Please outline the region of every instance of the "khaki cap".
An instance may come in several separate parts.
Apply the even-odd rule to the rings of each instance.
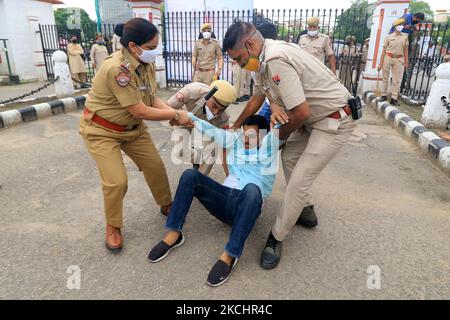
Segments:
[[[204,23],[201,28],[201,30],[207,29],[208,28],[212,30],[212,25],[209,23]]]
[[[236,101],[237,97],[237,94],[235,88],[228,82],[224,80],[217,80],[213,82],[212,82],[210,86],[211,90],[214,86],[217,86],[218,90],[213,96],[221,105],[226,106],[227,106]]]
[[[309,17],[307,20],[307,25],[310,26],[315,26],[319,25],[320,21],[319,17]]]
[[[355,36],[347,36],[345,39],[345,41],[352,41],[356,42],[356,40]]]

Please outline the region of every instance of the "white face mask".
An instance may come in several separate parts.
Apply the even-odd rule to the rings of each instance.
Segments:
[[[150,50],[145,50],[140,47],[139,47],[142,51],[142,52],[139,56],[139,58],[142,62],[147,63],[151,63],[155,62],[157,57],[160,53],[158,49]]]
[[[401,32],[402,32],[402,31],[404,27],[403,25],[398,25],[397,27],[396,25],[396,29],[395,27],[396,31]]]
[[[202,34],[204,39],[207,40],[209,40],[211,37],[211,32],[203,32]]]
[[[214,113],[210,110],[208,106],[205,106],[207,120],[209,120],[209,121],[215,118],[215,117]]]
[[[308,31],[308,35],[311,37],[314,37],[318,35],[319,31],[317,30],[313,31]]]

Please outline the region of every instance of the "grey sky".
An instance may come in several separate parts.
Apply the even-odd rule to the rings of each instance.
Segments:
[[[349,7],[352,1],[350,0],[314,0],[314,6],[307,6],[301,5],[301,1],[297,0],[281,0],[277,1],[269,0],[254,0],[255,7],[259,9],[275,9],[279,8],[281,9],[285,8],[300,9],[300,8],[307,9],[316,9],[345,8]],[[58,5],[54,7],[81,7],[89,14],[92,19],[96,19],[94,0],[62,0],[66,5]],[[450,1],[440,0],[427,0],[433,10],[442,9],[450,9]],[[179,0],[182,1],[186,0]]]

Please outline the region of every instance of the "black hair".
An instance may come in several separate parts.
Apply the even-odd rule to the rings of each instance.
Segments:
[[[259,130],[265,130],[269,131],[270,129],[269,123],[265,117],[260,115],[252,115],[252,116],[245,120],[243,124],[243,126],[248,125],[246,126],[257,125]]]
[[[225,35],[223,42],[223,52],[225,52],[229,50],[234,48],[239,41],[244,37],[249,35],[255,28],[251,23],[239,21],[231,25],[228,29]]]
[[[155,25],[147,20],[140,18],[133,18],[125,24],[118,24],[116,27],[115,32],[117,36],[121,37],[120,42],[124,47],[128,47],[129,42],[133,42],[138,45],[141,45],[155,38],[159,33],[159,31]]]
[[[414,16],[414,18],[418,19],[422,21],[425,20],[425,16],[424,13],[418,12],[420,13],[415,13]]]
[[[266,22],[262,23],[256,27],[263,37],[263,38],[268,39],[277,40],[278,36],[277,30],[277,26],[274,24],[269,22]]]

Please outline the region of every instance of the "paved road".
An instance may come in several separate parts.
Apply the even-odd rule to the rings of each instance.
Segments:
[[[259,257],[275,215],[281,204],[285,184],[282,174],[278,175],[273,195],[265,204],[264,210],[247,242],[242,259],[228,282],[219,288],[209,288],[205,283],[208,272],[222,250],[229,228],[208,215],[198,202],[194,202],[185,227],[186,243],[163,262],[153,265],[146,260],[148,250],[161,239],[164,220],[159,213],[141,174],[127,158],[129,188],[125,202],[125,248],[120,255],[110,255],[103,246],[104,223],[98,175],[93,161],[88,155],[77,132],[78,114],[61,115],[0,132],[0,298],[65,299],[99,298],[142,299],[265,299],[358,298],[367,299],[396,298],[417,299],[450,298],[450,180],[411,144],[404,140],[369,108],[358,130],[349,143],[319,177],[314,189],[319,225],[314,231],[296,227],[285,241],[282,262],[274,271],[265,271],[258,266]],[[67,267],[77,265],[81,270],[81,290],[70,290],[66,287]],[[150,130],[155,143],[161,146],[170,134],[170,129],[158,123],[150,123]],[[373,264],[381,269],[381,290],[367,289],[368,268]],[[189,167],[167,164],[173,192],[183,170]],[[169,164],[171,144],[161,150],[162,158]],[[222,169],[218,165],[213,172],[214,179],[223,179]],[[240,107],[233,106],[235,116]]]

